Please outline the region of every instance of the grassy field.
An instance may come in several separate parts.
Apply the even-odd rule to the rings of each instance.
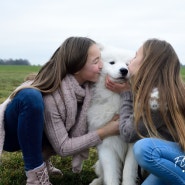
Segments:
[[[65,158],[61,158],[57,156],[52,157],[52,161],[55,166],[63,171],[64,177],[51,177],[51,182],[55,185],[88,185],[95,177],[94,171],[92,167],[96,160],[97,156],[96,150],[92,148],[90,151],[89,159],[84,162],[83,171],[79,174],[73,174],[71,170],[71,158],[69,157]],[[24,171],[22,156],[21,152],[17,152],[11,153],[4,152],[2,156],[0,167],[0,185],[24,185],[26,182],[26,177]],[[37,72],[41,68],[38,66],[0,66],[0,103],[2,103],[18,85],[22,83],[28,74]],[[185,80],[185,68],[181,68],[181,73],[184,80]]]
[[[181,75],[184,81],[185,81],[185,66],[183,67],[181,67]]]
[[[35,73],[39,71],[40,67],[38,66],[18,66],[0,65],[0,103],[2,103],[10,94],[15,88],[23,82],[26,76],[32,73]],[[182,67],[181,70],[181,74],[184,81],[185,81],[185,67]]]
[[[14,65],[16,66],[8,65],[0,65],[0,103],[1,103],[9,96],[12,91],[13,90],[24,81],[25,77],[29,74],[38,72],[40,68],[39,66],[22,66]]]
[[[71,157],[62,158],[58,156],[53,156],[51,160],[56,167],[62,170],[64,177],[51,177],[50,180],[54,185],[88,185],[95,177],[94,169],[92,167],[97,159],[97,155],[96,150],[92,148],[90,151],[89,159],[84,162],[83,171],[79,174],[73,174],[71,168]],[[3,152],[0,167],[0,185],[26,185],[26,177],[24,171],[24,167],[22,157],[22,152],[15,152],[11,153]],[[27,75],[38,72],[40,68],[39,66],[4,66],[0,65],[0,103],[2,103],[18,85],[22,83]]]

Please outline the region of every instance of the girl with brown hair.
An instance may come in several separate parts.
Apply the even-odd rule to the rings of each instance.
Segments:
[[[46,163],[51,155],[56,154],[63,156],[73,156],[73,172],[79,173],[82,168],[82,161],[87,158],[88,154],[87,150],[91,147],[95,146],[101,143],[104,138],[111,135],[117,135],[119,132],[119,126],[114,120],[118,119],[116,116],[105,126],[93,132],[87,133],[86,113],[91,99],[91,84],[98,80],[102,67],[101,54],[98,45],[91,39],[84,37],[70,37],[64,41],[62,45],[56,50],[51,58],[41,69],[33,81],[29,81],[25,83],[13,92],[11,96],[1,105],[0,112],[0,155],[3,149],[10,152],[20,150],[22,151],[27,179],[26,185],[51,185],[48,174],[61,171]]]

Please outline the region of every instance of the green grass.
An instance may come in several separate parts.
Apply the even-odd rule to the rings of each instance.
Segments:
[[[185,67],[181,67],[181,75],[183,80],[185,81]]]
[[[95,177],[94,169],[92,167],[97,159],[97,155],[96,151],[93,147],[90,151],[89,157],[84,163],[82,172],[79,174],[73,174],[71,168],[71,157],[62,158],[58,156],[53,156],[51,159],[53,163],[57,168],[61,169],[64,175],[62,178],[58,176],[54,177],[50,176],[50,181],[55,185],[88,185]],[[0,185],[26,185],[26,176],[24,170],[24,166],[21,152],[12,152],[14,153],[3,152],[1,161],[0,166]],[[32,73],[38,72],[40,68],[39,66],[6,66],[0,65],[0,104],[10,95],[13,90],[23,82],[26,76]]]
[[[40,67],[38,66],[27,66],[9,65],[0,65],[0,103],[2,103],[11,93],[14,89],[24,81],[25,77],[31,73],[35,73],[39,71]]]
[[[93,166],[97,158],[97,154],[96,150],[92,148],[90,151],[90,153],[89,157],[84,163],[82,172],[79,174],[74,174],[72,173],[71,164],[71,157],[62,158],[58,156],[54,156],[50,158],[55,167],[59,168],[63,173],[63,177],[57,176],[50,176],[50,180],[53,185],[88,185],[96,176],[94,172]],[[24,170],[24,166],[22,158],[22,153],[20,152],[12,152],[14,153],[3,152],[0,168],[0,185],[25,185],[26,183],[26,176]]]

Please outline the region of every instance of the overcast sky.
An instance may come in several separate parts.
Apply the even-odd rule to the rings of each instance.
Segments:
[[[74,36],[87,36],[101,43],[136,51],[144,41],[150,38],[156,38],[163,39],[171,43],[180,58],[181,63],[185,64],[185,0],[0,0],[0,59],[20,59],[20,58],[29,60],[32,65],[42,65],[47,62],[53,53],[57,48],[67,37]]]

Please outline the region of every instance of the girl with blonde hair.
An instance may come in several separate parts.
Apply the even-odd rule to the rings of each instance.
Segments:
[[[165,41],[157,39],[148,39],[138,50],[135,56],[131,61],[128,67],[131,78],[131,89],[129,83],[127,83],[123,86],[121,95],[122,97],[122,105],[120,113],[120,136],[127,142],[137,142],[134,146],[134,152],[137,162],[143,169],[147,170],[150,174],[141,185],[184,185],[185,183],[185,132],[185,88],[184,83],[181,78],[180,71],[181,66],[177,54],[171,45]],[[107,79],[107,87],[114,90],[117,84],[116,84]]]

